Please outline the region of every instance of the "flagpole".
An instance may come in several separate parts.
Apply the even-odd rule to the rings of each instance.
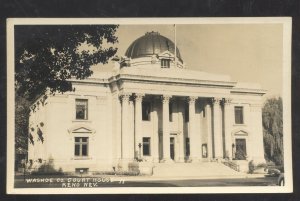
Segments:
[[[175,44],[175,67],[177,67],[177,36],[176,33],[177,35],[176,30],[176,24],[174,24],[174,30]]]

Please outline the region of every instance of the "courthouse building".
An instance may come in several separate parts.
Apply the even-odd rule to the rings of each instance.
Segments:
[[[115,67],[109,72],[98,72],[88,79],[71,81],[76,90],[68,93],[52,95],[42,95],[31,107],[29,125],[30,139],[29,137],[28,158],[31,164],[36,164],[51,160],[56,168],[60,168],[64,171],[96,171],[127,170],[131,163],[135,161],[140,164],[175,163],[210,163],[226,160],[236,163],[248,161],[264,162],[264,155],[262,121],[262,98],[265,93],[257,83],[241,83],[231,80],[230,76],[190,70],[185,65],[179,50],[172,41],[156,32],[149,32],[132,42],[123,57],[115,59]],[[196,62],[189,66],[198,66]]]

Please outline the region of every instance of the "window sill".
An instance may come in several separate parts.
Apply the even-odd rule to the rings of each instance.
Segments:
[[[82,157],[78,156],[71,159],[74,160],[90,160],[93,158],[86,156],[87,157],[84,156],[80,156]]]
[[[76,120],[72,120],[72,122],[84,122],[89,123],[93,121],[90,120],[85,120],[81,119],[83,120],[79,119],[74,119]]]
[[[248,126],[245,124],[233,124],[233,126]]]

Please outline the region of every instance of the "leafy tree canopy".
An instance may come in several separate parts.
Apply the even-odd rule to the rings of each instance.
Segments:
[[[77,79],[84,79],[92,75],[91,66],[99,63],[106,64],[110,58],[114,56],[117,50],[113,45],[118,41],[115,35],[118,25],[33,25],[27,26],[19,25],[15,27],[15,64],[16,92],[20,95],[30,100],[34,100],[39,95],[46,92],[47,88],[52,92],[64,92],[73,90],[72,85],[68,80],[73,77]],[[81,48],[85,46],[89,48]]]
[[[283,165],[283,111],[282,98],[280,97],[278,98],[273,98],[269,99],[266,101],[262,111],[263,113],[263,118],[264,138],[265,154],[267,159],[271,160],[277,164],[278,165]]]

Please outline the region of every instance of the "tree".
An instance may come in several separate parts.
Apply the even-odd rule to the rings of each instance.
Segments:
[[[109,59],[115,55],[117,48],[112,47],[117,41],[115,34],[118,25],[63,25],[58,26],[44,25],[24,26],[20,25],[15,27],[15,66],[16,92],[29,100],[33,100],[38,96],[45,93],[48,88],[51,93],[60,92],[73,91],[72,84],[67,80],[73,77],[77,79],[84,79],[92,75],[91,66],[99,63],[106,64]]]
[[[283,165],[283,117],[282,98],[280,97],[278,98],[274,98],[268,99],[265,103],[262,111],[263,113],[263,119],[264,139],[265,155],[267,159],[273,161],[277,165]]]
[[[100,63],[106,64],[109,59],[115,55],[117,49],[111,46],[118,41],[115,35],[118,25],[71,25],[57,26],[43,25],[39,26],[35,25],[27,26],[17,25],[15,29],[15,98],[15,149],[27,150],[28,136],[29,105],[39,96],[48,90],[52,93],[60,92],[62,93],[73,90],[71,82],[67,80],[74,77],[77,79],[84,79],[92,75],[91,66]]]

